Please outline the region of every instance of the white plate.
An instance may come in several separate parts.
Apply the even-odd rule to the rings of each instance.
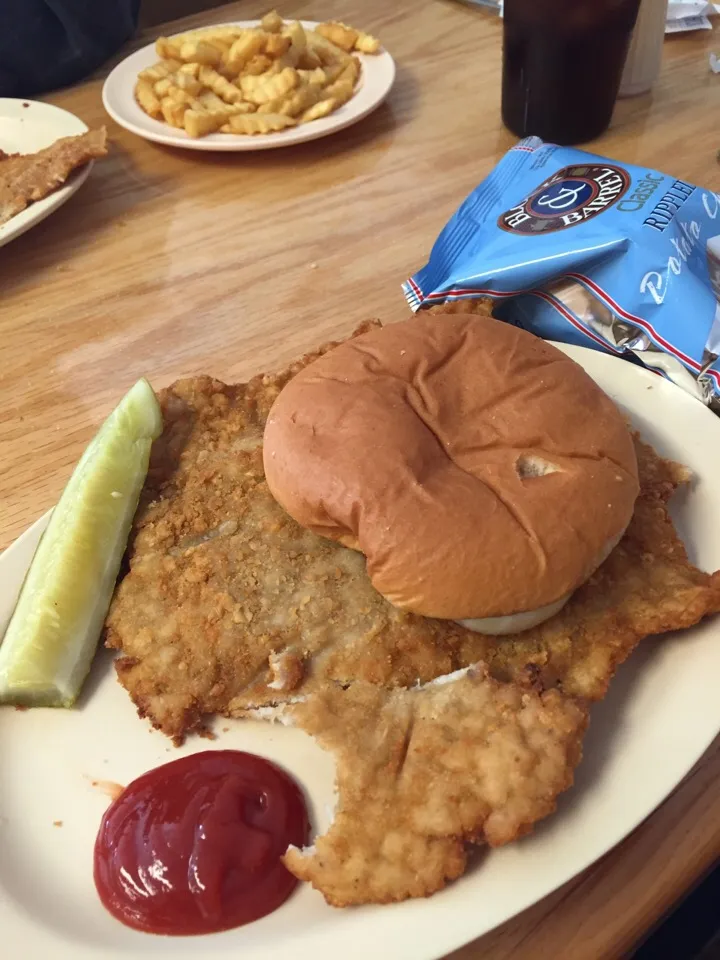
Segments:
[[[61,137],[80,135],[89,129],[81,120],[72,114],[55,106],[35,101],[5,98],[0,98],[0,149],[7,153],[32,153],[45,148]],[[20,235],[42,220],[68,200],[85,181],[92,166],[92,161],[72,173],[63,187],[39,201],[31,203],[27,208],[0,227],[0,247]]]
[[[360,121],[379,106],[387,96],[395,79],[395,65],[391,56],[384,51],[376,55],[357,54],[362,64],[362,71],[357,90],[351,100],[328,117],[272,134],[250,136],[215,134],[193,139],[184,132],[146,115],[139,107],[133,94],[138,72],[159,61],[153,43],[126,58],[111,71],[103,87],[102,96],[105,109],[116,122],[137,135],[162,144],[196,150],[217,151],[255,151],[292,145],[317,139],[336,132]],[[257,27],[260,20],[232,22],[239,27]],[[309,30],[318,24],[314,21],[301,21]],[[225,24],[211,24],[208,28]]]
[[[208,937],[168,939],[144,935],[125,928],[104,911],[93,889],[92,844],[108,799],[87,778],[99,778],[124,783],[172,757],[211,748],[238,748],[262,754],[286,767],[308,791],[317,812],[332,802],[332,763],[303,732],[261,723],[218,721],[219,739],[212,744],[195,738],[178,751],[137,717],[129,698],[115,680],[107,652],[100,653],[79,710],[0,710],[0,924],[6,956],[31,960],[154,960],[173,957],[182,960],[338,960],[365,960],[373,956],[398,960],[431,960],[488,931],[558,887],[613,847],[661,803],[706,750],[720,729],[717,677],[720,673],[720,623],[716,618],[678,636],[646,641],[619,673],[606,700],[595,707],[575,788],[561,798],[558,812],[524,840],[484,855],[463,878],[432,898],[390,906],[338,910],[328,907],[317,892],[303,885],[279,911],[252,925]],[[675,512],[694,561],[707,570],[720,567],[720,422],[699,402],[660,377],[617,359],[579,348],[563,347],[620,403],[659,452],[688,464],[698,477],[693,492],[679,497]],[[0,558],[0,623],[6,618],[45,521],[40,521]]]

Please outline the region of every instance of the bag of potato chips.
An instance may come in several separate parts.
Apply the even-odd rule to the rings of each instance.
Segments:
[[[720,413],[720,195],[659,172],[609,160],[572,148],[547,144],[535,137],[519,142],[462,204],[435,242],[427,265],[404,284],[404,292],[413,311],[449,301],[490,298],[494,315],[545,338],[594,348],[635,359],[679,384]]]

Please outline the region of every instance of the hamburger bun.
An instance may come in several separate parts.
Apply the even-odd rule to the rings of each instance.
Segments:
[[[264,439],[264,467],[270,491],[300,525],[365,553],[368,573],[375,588],[397,607],[428,616],[461,620],[473,629],[495,633],[527,628],[553,614],[594,571],[622,536],[631,518],[638,491],[637,463],[631,434],[620,411],[579,365],[553,346],[521,330],[488,317],[451,315],[440,318],[424,315],[347,340],[302,370],[279,394],[268,417]]]

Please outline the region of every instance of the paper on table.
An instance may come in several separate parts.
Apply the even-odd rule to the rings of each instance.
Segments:
[[[720,13],[720,5],[700,0],[669,0],[665,31],[666,34],[704,29],[712,29],[712,24],[709,17]]]

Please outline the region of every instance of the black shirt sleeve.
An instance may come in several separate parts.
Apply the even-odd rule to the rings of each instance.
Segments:
[[[140,0],[0,0],[0,96],[27,97],[81,80],[108,59],[134,33]]]

